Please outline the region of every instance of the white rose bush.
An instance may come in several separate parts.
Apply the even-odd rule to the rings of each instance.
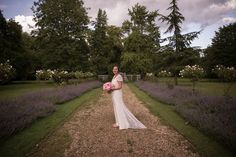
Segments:
[[[171,82],[171,78],[170,78],[172,75],[172,73],[166,70],[161,70],[158,74],[158,75],[156,76],[165,78],[165,82],[166,84],[169,89],[173,89],[174,87],[174,86]]]
[[[186,66],[180,71],[179,75],[182,77],[191,79],[192,85],[192,90],[194,94],[195,91],[195,87],[197,80],[198,82],[200,78],[204,77],[204,72],[203,68],[198,65],[194,65],[192,66],[188,65]]]
[[[4,84],[9,82],[14,78],[15,74],[15,70],[12,66],[12,65],[9,64],[9,60],[6,60],[8,61],[4,63],[0,63],[0,84]]]
[[[35,75],[37,80],[53,80],[55,83],[60,84],[69,83],[67,82],[71,79],[85,79],[90,78],[96,76],[93,73],[89,72],[75,71],[77,72],[69,72],[65,70],[54,70],[49,69],[45,70],[37,70]]]
[[[37,70],[36,73],[36,79],[39,80],[50,80],[52,77],[52,75],[54,71],[53,71],[49,69],[47,70]]]
[[[216,73],[218,77],[219,78],[223,80],[223,81],[230,82],[236,81],[236,69],[233,67],[228,67],[221,65],[216,65],[214,69],[212,69],[214,73]]]
[[[229,94],[231,87],[232,89],[233,84],[236,80],[236,69],[233,67],[228,67],[221,65],[216,65],[212,70],[218,77],[220,79],[225,82],[226,82],[226,85],[224,89],[224,96],[228,98],[230,97]]]
[[[158,77],[171,77],[171,72],[165,71],[167,70],[163,70],[158,73]]]
[[[79,79],[84,78],[90,78],[95,76],[93,73],[89,72],[76,71],[75,73],[74,71],[75,78]]]

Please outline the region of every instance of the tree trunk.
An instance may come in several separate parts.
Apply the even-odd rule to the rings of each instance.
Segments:
[[[174,81],[175,85],[178,85],[177,75],[174,76]]]

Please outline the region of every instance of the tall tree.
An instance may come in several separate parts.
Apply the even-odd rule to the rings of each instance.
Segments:
[[[7,25],[6,19],[4,17],[2,13],[2,10],[0,10],[0,50],[1,56],[3,55],[4,51],[4,45],[6,45],[6,39]],[[3,61],[2,57],[1,60],[2,61]]]
[[[101,9],[99,9],[96,20],[92,23],[94,26],[95,30],[93,31],[92,32],[90,41],[91,51],[91,57],[95,72],[99,74],[106,74],[108,71],[107,66],[110,62],[109,51],[110,51],[107,46],[108,46],[107,27],[107,16],[106,12]]]
[[[3,44],[5,44],[1,46],[1,60],[13,59],[17,54],[17,52],[21,53],[23,49],[22,44],[22,29],[21,25],[20,25],[13,20],[11,19],[8,21],[7,21],[1,29],[2,34],[1,36],[1,40],[3,40]]]
[[[16,79],[20,80],[25,79],[27,79],[29,75],[29,69],[31,68],[31,64],[29,63],[31,59],[27,52],[25,47],[24,44],[22,34],[22,28],[20,24],[11,19],[7,21],[6,20],[3,15],[1,10],[0,13],[0,62],[5,62],[9,59],[9,63],[16,69]]]
[[[42,67],[41,58],[40,54],[36,52],[38,52],[37,47],[36,38],[29,34],[25,32],[23,32],[22,35],[22,40],[25,51],[25,53],[27,57],[25,57],[25,61],[27,64],[28,65],[26,69],[23,70],[26,71],[28,75],[27,74],[27,79],[35,79],[35,71],[41,68]]]
[[[120,60],[122,53],[123,49],[122,36],[123,38],[122,29],[120,27],[114,26],[108,26],[107,29],[108,43],[110,48],[111,58],[111,63],[109,64],[114,65],[116,62],[116,64],[120,64]]]
[[[226,26],[220,27],[218,31],[216,32],[214,37],[212,40],[212,47],[216,49],[217,50],[213,52],[215,65],[216,64],[221,64],[227,66],[232,66],[236,67],[236,27],[236,22],[234,23],[232,23]]]
[[[182,35],[181,32],[181,25],[185,19],[183,15],[182,15],[178,6],[177,3],[178,0],[172,0],[170,3],[170,7],[166,9],[169,10],[170,10],[170,14],[166,16],[162,15],[161,14],[160,20],[167,23],[168,27],[165,33],[169,33],[173,32],[173,36],[165,38],[163,41],[169,41],[167,47],[173,47],[176,53],[174,54],[173,55],[173,64],[171,64],[172,68],[170,69],[174,70],[171,72],[174,73],[175,79],[175,84],[178,85],[177,78],[180,68],[181,65],[179,59],[178,60],[181,51],[182,52],[188,48],[190,48],[191,43],[193,40],[193,39],[197,37],[200,32],[201,31],[195,32],[193,32]]]
[[[107,23],[107,15],[105,11],[99,8],[96,20],[92,23],[95,29],[90,32],[90,35],[89,40],[91,51],[91,59],[94,71],[95,72],[99,74],[109,74],[111,71],[112,67],[115,63],[118,64],[120,63],[120,57],[123,50],[122,37],[123,37],[122,30],[120,27],[114,26],[109,26]]]
[[[142,77],[148,72],[151,72],[153,69],[152,65],[153,63],[153,58],[152,56],[157,52],[160,47],[160,43],[159,41],[160,35],[159,28],[155,23],[155,21],[158,15],[158,11],[151,11],[153,12],[148,11],[146,7],[141,5],[137,3],[132,7],[133,8],[128,10],[130,16],[130,20],[127,20],[123,22],[122,27],[125,37],[126,36],[124,40],[124,52],[122,55],[122,59],[121,64],[123,68],[127,70],[127,72],[132,73],[141,73]],[[135,68],[130,68],[132,63],[133,65],[131,66]]]
[[[179,52],[183,50],[185,46],[183,40],[183,36],[181,34],[181,25],[185,19],[183,15],[180,13],[179,8],[177,4],[177,0],[172,0],[170,4],[170,7],[166,9],[171,11],[169,15],[165,16],[161,16],[162,23],[163,22],[167,22],[168,26],[169,25],[165,33],[171,32],[174,31],[174,36],[176,52]]]
[[[204,51],[203,64],[209,76],[212,76],[211,69],[214,68],[215,65],[219,65],[220,64],[226,66],[230,66],[236,67],[236,23],[232,23],[230,24],[219,28],[219,29],[216,33],[215,31],[215,35],[212,40],[212,45],[210,46]]]
[[[146,7],[141,5],[137,3],[133,8],[132,6],[132,10],[128,9],[129,14],[131,18],[131,21],[133,25],[132,29],[135,30],[133,29],[140,31],[142,34],[144,31],[145,27],[147,23],[147,19],[148,11]]]
[[[43,57],[43,68],[56,68],[70,70],[81,70],[86,71],[89,67],[89,63],[88,59],[89,55],[89,50],[85,37],[88,27],[89,20],[86,9],[82,0],[39,0],[36,2],[34,2],[32,9],[34,13],[34,20],[36,21],[36,25],[38,29],[35,33],[37,38],[37,42],[39,45],[39,50]]]
[[[128,13],[130,16],[130,20],[125,20],[122,25],[123,33],[127,36],[124,41],[124,45],[125,51],[132,51],[137,53],[144,52],[155,53],[160,47],[159,39],[160,37],[159,27],[155,24],[155,21],[158,15],[158,11],[152,11],[152,12],[147,10],[146,6],[143,6],[138,3],[137,4],[131,8],[133,9],[128,9]]]

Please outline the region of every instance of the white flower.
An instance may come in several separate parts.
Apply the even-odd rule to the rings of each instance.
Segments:
[[[153,73],[146,73],[147,76],[153,76]],[[89,74],[89,73],[88,72],[88,74]]]

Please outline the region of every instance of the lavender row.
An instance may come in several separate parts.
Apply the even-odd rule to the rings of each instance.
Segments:
[[[101,86],[101,83],[98,81],[91,81],[89,82],[85,82],[78,85],[70,85],[62,87],[47,89],[41,91],[37,91],[26,94],[13,100],[0,101],[0,138],[2,138],[11,135],[20,130],[21,130],[29,125],[38,118],[45,117],[57,110],[55,104],[60,104],[75,98],[79,96],[85,92],[94,88]]]
[[[140,81],[135,83],[139,88],[146,92],[151,96],[156,98],[162,102],[175,105],[175,110],[189,122],[193,125],[210,134],[213,135],[219,140],[223,142],[232,148],[236,148],[236,99],[227,99],[222,96],[215,96],[204,94],[199,92],[192,95],[192,91],[180,86],[175,86],[174,89],[170,89],[163,85],[156,83],[149,82],[145,81]]]

